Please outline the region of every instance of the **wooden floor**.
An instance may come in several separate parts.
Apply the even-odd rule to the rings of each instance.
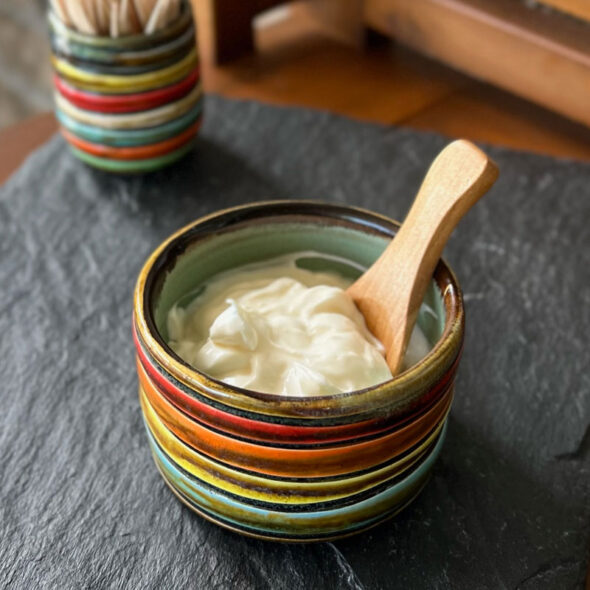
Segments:
[[[231,97],[253,99],[275,104],[301,106],[328,110],[358,119],[440,132],[452,137],[464,137],[479,141],[563,157],[590,160],[590,130],[516,97],[476,81],[391,42],[372,43],[362,49],[356,49],[332,38],[307,12],[303,3],[296,2],[263,17],[256,27],[257,52],[222,67],[213,66],[207,55],[203,55],[203,77],[206,90]],[[51,115],[45,114],[0,131],[0,184],[15,169],[29,152],[49,137],[56,127]],[[200,22],[199,34],[205,40],[207,33]],[[0,98],[5,91],[0,77]]]
[[[514,96],[479,82],[391,42],[375,43],[361,50],[354,49],[328,37],[325,30],[308,15],[302,3],[293,3],[290,9],[279,9],[272,23],[267,18],[257,28],[257,53],[220,68],[204,63],[204,77],[207,90],[230,96],[248,98],[279,104],[296,105],[324,109],[363,120],[402,125],[548,154],[590,160],[590,130]],[[204,37],[208,32],[200,30]]]

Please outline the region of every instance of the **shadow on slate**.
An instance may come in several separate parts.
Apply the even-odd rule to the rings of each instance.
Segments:
[[[428,487],[414,504],[396,518],[364,534],[338,542],[305,546],[272,544],[228,533],[192,514],[173,497],[153,467],[140,417],[130,329],[132,289],[143,260],[164,237],[202,214],[252,200],[301,197],[358,205],[402,219],[430,161],[446,142],[441,136],[359,123],[320,112],[279,108],[209,97],[201,140],[193,155],[172,168],[146,177],[120,178],[93,171],[73,159],[58,136],[32,156],[0,191],[0,452],[0,588],[342,588],[565,589],[583,587],[590,537],[589,374],[587,332],[590,325],[590,165],[489,148],[501,167],[501,178],[488,196],[466,217],[449,244],[446,255],[464,287],[467,311],[467,337],[447,441]]]

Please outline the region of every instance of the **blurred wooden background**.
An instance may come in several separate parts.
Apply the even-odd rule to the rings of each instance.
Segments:
[[[590,127],[590,110],[587,105],[590,92],[590,2],[578,0],[544,0],[534,3],[517,0],[365,0],[314,0],[304,5],[309,17],[322,25],[328,34],[362,51],[366,46],[368,30],[398,42],[482,81],[491,83]],[[256,16],[273,6],[283,4],[283,0],[260,0],[238,3],[233,0],[193,0],[200,17],[207,53],[217,65],[231,61],[255,50],[256,45],[252,25]]]
[[[579,121],[590,123],[590,24],[521,0],[314,0],[284,4],[279,0],[255,0],[240,3],[233,0],[193,0],[198,20],[206,88],[234,96],[321,108],[366,120],[403,125],[545,153],[586,159],[590,157],[590,130]],[[546,0],[574,6],[580,0]],[[269,14],[263,12],[275,4],[280,6]],[[389,41],[389,36],[404,42]]]
[[[590,130],[585,126],[486,82],[497,82],[498,70],[485,63],[475,72],[469,62],[478,52],[458,52],[453,33],[465,17],[501,31],[501,23],[492,15],[482,21],[478,6],[488,6],[492,0],[365,0],[362,11],[360,0],[299,0],[263,12],[278,0],[192,0],[197,18],[205,89],[231,97],[260,100],[271,103],[324,109],[363,120],[408,126],[559,156],[590,159]],[[52,103],[45,0],[1,0],[0,8],[0,182],[38,144],[43,141],[57,128],[50,115],[39,116],[19,126],[1,129],[35,114],[52,110]],[[572,70],[564,71],[561,60],[569,55],[582,72],[587,67],[581,50],[590,42],[590,35],[580,35],[580,22],[560,13],[559,22],[578,34],[562,39],[562,44],[544,42],[531,32],[518,42],[531,45],[544,72],[536,84],[546,90],[537,93],[529,67],[497,37],[495,41],[506,65],[518,65],[509,73],[516,93],[534,92],[538,103],[547,104],[542,92],[553,87],[553,95],[564,96],[581,111],[578,121],[589,113],[590,86],[586,77],[580,77],[575,88],[568,87],[559,73],[571,77]],[[523,21],[526,0],[493,0],[494,7],[513,7],[517,18]],[[545,0],[554,4],[565,4],[586,12],[590,2],[579,0]],[[392,42],[375,33],[366,38],[366,24],[383,34],[401,38],[405,43]],[[535,23],[546,22],[547,10],[534,6]],[[426,55],[444,58],[454,69]],[[579,49],[568,55],[567,45]],[[405,9],[392,14],[391,6]],[[449,29],[440,26],[443,16]],[[473,9],[465,12],[466,2]]]

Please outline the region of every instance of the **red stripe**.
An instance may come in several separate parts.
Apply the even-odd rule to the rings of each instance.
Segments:
[[[152,109],[178,99],[187,94],[195,86],[199,79],[199,68],[197,67],[183,79],[171,85],[146,92],[121,95],[104,95],[80,90],[69,84],[58,75],[54,74],[54,85],[60,93],[77,107],[87,110],[105,113],[124,113],[135,112]]]
[[[194,419],[229,433],[256,440],[273,442],[280,441],[288,442],[311,443],[321,440],[339,442],[365,435],[374,434],[400,426],[414,419],[425,410],[425,406],[431,406],[451,389],[452,384],[451,379],[456,369],[458,358],[436,385],[407,409],[403,417],[396,416],[367,420],[350,424],[331,426],[297,426],[254,420],[223,411],[199,400],[183,391],[168,380],[157,370],[140,345],[136,328],[134,323],[133,334],[139,360],[149,379],[157,390],[172,404]],[[408,415],[407,410],[416,410]]]

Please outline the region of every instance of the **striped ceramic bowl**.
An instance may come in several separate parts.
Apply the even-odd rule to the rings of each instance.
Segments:
[[[180,17],[164,29],[150,35],[132,35],[115,38],[86,35],[70,29],[50,10],[48,15],[54,72],[55,110],[63,135],[75,156],[92,166],[112,172],[135,173],[156,170],[179,159],[191,150],[201,121],[202,97],[195,32],[190,3],[185,1]]]
[[[229,268],[291,252],[313,250],[350,261],[354,267],[368,267],[379,256],[399,227],[394,221],[364,210],[312,202],[282,201],[247,205],[206,216],[173,235],[152,254],[140,273],[134,296],[134,328],[140,401],[151,451],[161,475],[179,499],[204,517],[230,529],[255,537],[288,541],[325,540],[353,534],[391,517],[413,500],[425,484],[442,446],[463,339],[464,319],[461,291],[453,274],[443,261],[438,264],[425,301],[434,313],[421,313],[417,321],[435,347],[421,362],[386,383],[351,393],[318,397],[298,398],[247,391],[215,380],[184,363],[167,345],[166,315],[173,304],[190,294],[207,278]]]

